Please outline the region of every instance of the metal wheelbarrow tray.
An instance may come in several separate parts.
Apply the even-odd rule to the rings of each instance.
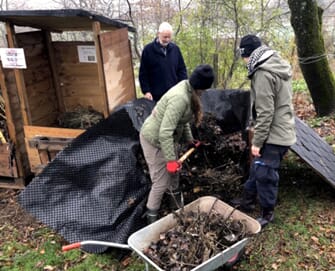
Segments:
[[[161,268],[142,252],[154,242],[157,242],[161,233],[165,233],[176,225],[177,221],[172,213],[147,226],[133,233],[128,239],[128,246],[132,249],[147,263],[159,271],[168,271]],[[183,207],[185,212],[194,211],[206,212],[207,213],[212,209],[224,217],[228,217],[230,215],[235,220],[243,220],[246,226],[248,235],[257,234],[261,229],[259,222],[239,210],[234,210],[234,208],[214,197],[210,196],[203,196]],[[214,270],[223,265],[240,253],[250,239],[248,237],[241,240],[204,262],[190,270],[193,271],[209,271]],[[176,211],[180,213],[180,210]]]

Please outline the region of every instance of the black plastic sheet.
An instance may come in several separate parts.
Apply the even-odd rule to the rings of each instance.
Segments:
[[[153,103],[147,100],[140,99],[120,107],[106,119],[94,126],[72,141],[70,145],[58,154],[52,162],[47,165],[41,174],[34,178],[20,195],[19,200],[22,206],[39,220],[49,226],[60,234],[70,243],[86,240],[99,240],[125,244],[130,234],[144,226],[142,216],[149,188],[149,181],[146,177],[141,166],[138,161],[138,155],[140,151],[138,132],[144,120],[152,109]],[[91,245],[83,247],[86,251],[96,253],[104,252],[108,247]]]
[[[250,103],[250,91],[238,90],[233,89],[231,90],[227,90],[211,89],[204,92],[201,97],[202,106],[204,112],[208,114],[212,114],[216,119],[218,124],[222,130],[224,134],[228,134],[233,133],[239,131],[245,131],[248,124]]]

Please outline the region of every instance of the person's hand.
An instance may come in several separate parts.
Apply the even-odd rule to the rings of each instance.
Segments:
[[[256,157],[260,157],[261,156],[260,152],[260,148],[253,145],[252,146],[251,151],[252,155]]]
[[[144,96],[146,99],[153,100],[152,94],[150,92],[146,92]]]
[[[177,160],[171,160],[173,161],[168,161],[166,165],[166,168],[169,173],[174,174],[181,170],[182,166],[182,164]]]
[[[194,139],[193,140],[188,142],[188,148],[196,148],[200,146],[201,142],[201,141]]]

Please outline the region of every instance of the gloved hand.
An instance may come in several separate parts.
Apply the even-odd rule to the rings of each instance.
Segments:
[[[188,142],[188,148],[195,148],[200,146],[201,142],[201,141],[194,139],[193,140]]]
[[[166,168],[168,172],[174,174],[181,170],[182,166],[182,164],[177,160],[171,160],[173,161],[168,161],[166,165]]]

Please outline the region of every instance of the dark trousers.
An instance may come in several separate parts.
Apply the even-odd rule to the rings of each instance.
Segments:
[[[274,209],[277,200],[278,192],[279,175],[278,170],[283,157],[288,150],[289,146],[282,146],[270,144],[265,144],[261,150],[261,157],[256,157],[252,162],[250,169],[250,173],[248,179],[244,185],[244,189],[251,193],[257,194],[259,199],[260,205],[263,209]]]

